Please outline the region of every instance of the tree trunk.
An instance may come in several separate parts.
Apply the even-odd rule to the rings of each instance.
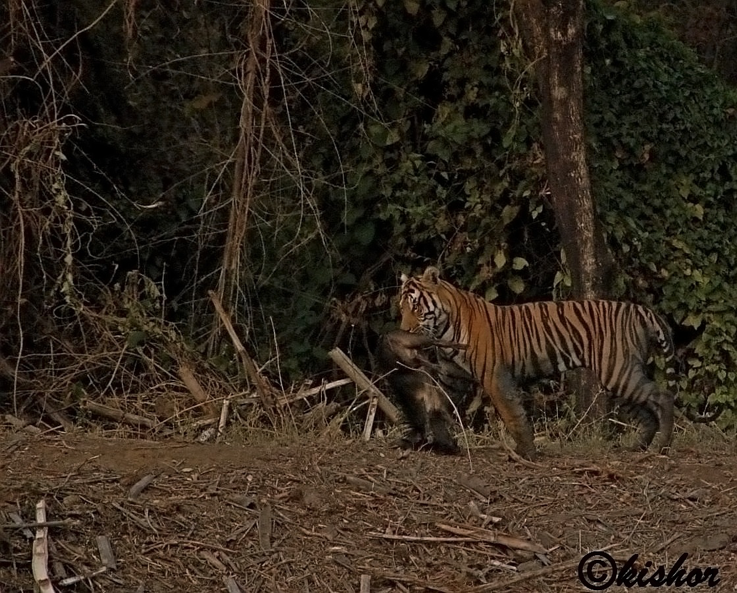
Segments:
[[[597,217],[587,168],[583,109],[582,45],[583,33],[583,0],[516,0],[516,15],[528,55],[534,60],[542,103],[542,130],[551,200],[572,280],[573,296],[578,299],[606,297],[608,292],[607,279],[611,277],[611,261]],[[573,383],[578,411],[601,417],[609,411],[604,398],[595,398],[601,387],[590,372],[576,374]]]

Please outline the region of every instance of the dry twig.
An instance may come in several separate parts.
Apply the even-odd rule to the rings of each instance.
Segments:
[[[313,396],[338,387],[346,385],[352,382],[352,378],[343,378],[328,383],[323,381],[321,385],[302,391],[300,390],[294,397],[288,398],[281,398],[277,401],[277,405],[282,406],[290,405],[298,401],[309,398]]]
[[[387,417],[391,423],[397,424],[399,420],[399,413],[396,408],[365,375],[348,357],[341,349],[336,347],[328,353],[330,357],[356,384],[361,389],[368,392],[369,396],[377,399],[378,406]]]
[[[469,526],[467,527],[461,527],[440,523],[436,523],[436,527],[454,534],[472,538],[484,542],[501,545],[511,548],[544,554],[548,551],[538,544],[512,536],[501,534],[482,528]]]
[[[374,396],[370,396],[369,406],[365,423],[362,435],[362,439],[365,441],[369,441],[371,437],[376,412],[378,403],[378,398]]]
[[[35,538],[33,542],[32,567],[33,577],[41,593],[56,593],[48,574],[48,527],[42,525],[46,522],[46,505],[45,500],[41,499],[36,505],[36,522],[43,526],[37,528]]]
[[[206,406],[207,409],[210,414],[214,413],[213,408],[208,396],[188,365],[184,364],[179,367],[178,372],[179,376],[184,384],[197,402]]]
[[[131,501],[137,499],[146,487],[148,487],[156,478],[156,474],[148,474],[142,478],[131,487],[128,494],[128,500]]]
[[[353,476],[347,475],[345,477],[346,482],[353,486],[365,491],[383,495],[396,494],[394,490],[385,486]]]
[[[117,569],[117,563],[112,548],[112,546],[108,537],[104,535],[98,535],[96,538],[97,545],[101,560],[102,565],[107,568],[113,570]]]
[[[66,578],[59,581],[59,586],[68,586],[87,580],[91,579],[95,577],[103,574],[107,572],[107,568],[103,566],[99,569],[91,572]]]
[[[122,422],[137,427],[145,427],[151,429],[158,425],[158,421],[135,414],[127,413],[122,411],[87,399],[84,403],[84,408],[98,415],[120,422]]]
[[[225,328],[228,333],[235,348],[241,359],[245,371],[251,382],[255,386],[263,407],[273,424],[275,424],[275,419],[273,414],[274,404],[274,399],[272,394],[265,382],[258,372],[255,364],[243,345],[234,328],[217,295],[214,291],[209,291],[210,298]]]

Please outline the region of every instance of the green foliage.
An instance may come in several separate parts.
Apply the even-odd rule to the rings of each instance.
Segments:
[[[445,274],[469,287],[512,299],[524,289],[532,272],[550,274],[552,263],[544,253],[556,240],[550,229],[550,214],[539,197],[543,186],[543,168],[536,140],[539,134],[535,100],[530,94],[526,79],[519,76],[525,67],[518,41],[506,34],[507,3],[471,0],[462,3],[439,0],[416,3],[384,3],[379,11],[373,3],[362,4],[362,10],[378,14],[377,24],[370,31],[375,69],[370,92],[382,109],[360,123],[365,135],[350,159],[351,207],[365,203],[364,216],[384,222],[376,229],[375,242],[403,263],[404,270],[440,262]],[[525,260],[545,266],[511,265]]]
[[[669,37],[656,22],[643,21],[591,3],[586,37],[587,101],[590,171],[597,201],[631,297],[639,301],[651,301],[677,325],[676,333],[693,339],[684,348],[685,367],[680,394],[688,402],[700,401],[712,394],[713,402],[735,402],[735,316],[733,288],[737,279],[737,248],[728,237],[737,222],[735,203],[737,184],[737,94],[697,61],[693,53]]]
[[[260,313],[272,316],[283,355],[282,370],[295,371],[323,364],[324,350],[338,343],[346,349],[365,342],[360,335],[369,326],[380,332],[390,320],[385,286],[395,287],[398,273],[440,262],[446,275],[495,297],[514,299],[528,287],[527,299],[540,285],[534,277],[554,278],[552,216],[539,196],[543,186],[542,160],[534,139],[539,135],[534,100],[519,73],[526,67],[518,43],[505,34],[502,24],[508,19],[506,3],[475,0],[459,3],[440,0],[414,3],[377,3],[369,0],[357,3],[355,12],[336,10],[329,2],[313,4],[317,14],[330,23],[330,37],[293,27],[282,41],[286,52],[299,48],[292,59],[304,70],[316,75],[297,84],[299,90],[288,97],[295,114],[300,114],[298,134],[306,142],[301,165],[316,180],[314,193],[322,241],[317,232],[287,259],[282,256],[287,231],[250,248],[270,272],[256,287]]]
[[[349,4],[315,0],[307,7],[288,4],[271,11],[270,87],[257,92],[254,107],[262,117],[259,169],[242,254],[242,278],[232,311],[246,341],[270,372],[289,381],[326,366],[325,351],[333,346],[371,348],[369,327],[380,332],[391,320],[388,296],[395,294],[397,273],[439,264],[445,276],[502,304],[565,295],[571,285],[548,204],[534,71],[524,55],[506,0],[359,0]],[[124,28],[124,12],[116,10],[80,37],[84,49],[68,43],[59,59],[84,66],[69,72],[68,104],[58,111],[79,114],[87,126],[62,150],[78,239],[74,259],[77,287],[120,283],[135,269],[161,287],[164,317],[181,323],[198,344],[207,330],[202,311],[212,312],[206,291],[218,281],[228,216],[243,90],[234,80],[249,49],[244,29],[250,18],[249,3],[226,5],[206,0],[170,12],[157,5],[135,7],[135,31]],[[716,401],[732,402],[735,391],[734,359],[737,321],[729,290],[735,285],[737,254],[728,239],[734,225],[737,182],[737,98],[659,25],[589,2],[585,52],[587,137],[593,190],[620,273],[621,297],[651,304],[673,323],[684,349],[683,398],[694,402],[711,393]],[[73,39],[78,22],[92,22],[92,3],[76,0],[62,19],[49,4],[40,14],[45,24],[60,22],[52,38]],[[6,113],[22,112],[32,121],[43,87],[8,87]],[[125,329],[129,348],[141,348],[157,335],[133,315]],[[30,61],[15,79],[20,86],[37,71]],[[1,171],[0,188],[13,187],[13,178]],[[95,290],[87,290],[80,300],[94,302]],[[31,289],[45,292],[43,275]]]
[[[372,26],[363,39],[372,42],[374,73],[370,88],[379,109],[357,123],[364,135],[345,144],[344,163],[349,167],[347,210],[356,214],[346,224],[354,247],[345,261],[359,278],[376,246],[388,250],[404,270],[440,262],[447,277],[500,302],[551,297],[570,283],[564,266],[555,259],[560,249],[547,204],[540,198],[544,185],[537,104],[532,77],[515,36],[509,33],[508,5],[469,0],[461,6],[439,0],[416,3],[361,4],[360,12]],[[592,2],[588,4],[585,51],[587,132],[593,189],[610,244],[621,270],[620,297],[651,304],[674,324],[685,363],[680,393],[691,404],[711,396],[714,402],[734,400],[734,315],[729,305],[736,255],[722,230],[734,226],[734,196],[737,180],[735,94],[657,23],[617,12]],[[364,242],[366,220],[372,220],[373,242]]]

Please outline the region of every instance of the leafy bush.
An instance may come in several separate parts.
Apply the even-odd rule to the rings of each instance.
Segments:
[[[729,231],[737,222],[735,207],[737,180],[737,92],[723,84],[714,73],[698,63],[694,53],[668,35],[655,21],[645,21],[591,4],[586,41],[587,75],[587,104],[590,168],[595,195],[630,297],[653,304],[673,321],[677,334],[693,339],[682,348],[686,366],[681,386],[683,398],[694,403],[711,394],[714,402],[734,403],[735,396],[735,337],[736,321],[733,290],[735,283],[737,247],[729,238]]]
[[[371,349],[371,335],[392,323],[388,297],[395,295],[398,273],[440,263],[446,277],[501,304],[566,295],[567,274],[548,201],[533,67],[524,55],[505,0],[359,0],[346,6],[324,0],[276,7],[269,13],[268,63],[270,76],[250,104],[243,102],[242,66],[251,49],[245,33],[252,7],[207,1],[182,12],[132,4],[128,12],[115,8],[97,25],[55,54],[34,55],[36,24],[13,20],[7,7],[0,9],[13,31],[17,73],[0,79],[3,115],[11,131],[71,113],[68,125],[49,144],[54,167],[37,157],[38,171],[54,171],[55,176],[34,187],[19,185],[9,164],[0,169],[0,190],[12,200],[30,199],[33,211],[59,211],[37,225],[44,239],[27,247],[27,268],[18,265],[19,210],[6,209],[2,264],[9,270],[22,269],[2,305],[7,357],[20,342],[6,331],[16,317],[13,298],[28,295],[38,311],[62,311],[74,299],[58,292],[56,279],[91,310],[105,308],[101,298],[136,269],[152,280],[165,296],[164,316],[200,345],[209,334],[204,311],[212,312],[206,291],[218,283],[235,175],[234,155],[243,103],[258,112],[260,149],[241,257],[240,277],[230,306],[242,335],[269,371],[289,381],[328,367],[324,351],[337,344],[358,354]],[[686,361],[681,395],[688,401],[733,401],[736,314],[730,300],[737,256],[726,232],[734,226],[737,179],[736,96],[658,25],[589,1],[585,51],[587,132],[593,191],[620,271],[620,297],[651,304],[673,322]],[[94,3],[80,0],[61,16],[51,4],[34,13],[48,39],[73,39],[79,22],[92,22],[99,13]],[[0,132],[0,141],[14,162],[30,162],[20,136]],[[29,84],[42,65],[47,79]]]

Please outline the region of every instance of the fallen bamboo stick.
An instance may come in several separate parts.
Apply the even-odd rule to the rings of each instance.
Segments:
[[[98,415],[131,425],[138,427],[143,426],[150,429],[160,424],[155,420],[138,415],[124,412],[118,409],[114,408],[88,400],[84,402],[84,407],[88,410]]]
[[[48,527],[44,526],[37,528],[32,547],[32,569],[33,577],[41,593],[56,593],[48,574]],[[41,499],[36,505],[36,522],[42,524],[46,523],[46,505],[45,500]]]
[[[442,523],[436,523],[437,527],[452,534],[460,536],[473,538],[477,541],[502,545],[509,548],[524,550],[536,553],[544,554],[548,551],[540,545],[533,542],[512,536],[496,533],[490,530],[476,527],[465,528],[449,525]]]
[[[271,505],[267,502],[261,502],[258,520],[258,534],[260,546],[263,551],[267,551],[271,550],[272,520]]]
[[[178,370],[179,377],[197,402],[204,405],[206,409],[210,414],[214,414],[214,408],[207,394],[202,387],[192,371],[187,365],[181,365]]]
[[[147,487],[157,478],[156,474],[148,474],[136,482],[130,489],[128,495],[128,500],[131,501],[137,499],[146,487]]]
[[[230,403],[230,398],[225,398],[222,405],[217,431],[217,436],[219,440],[222,437],[226,426],[229,413]]]
[[[347,356],[341,349],[336,347],[328,353],[330,357],[356,384],[362,390],[368,392],[369,397],[375,397],[377,401],[378,406],[386,416],[391,423],[396,424],[399,422],[399,413],[397,409],[386,397]]]
[[[302,392],[298,392],[293,398],[280,398],[276,405],[283,406],[289,405],[303,399],[306,399],[312,396],[328,390],[348,384],[354,381],[350,378],[346,378],[326,383],[322,383],[321,385],[314,387]]]
[[[470,537],[434,536],[419,536],[403,535],[385,534],[373,532],[367,533],[371,537],[396,541],[416,542],[425,543],[471,543],[478,542],[478,539]]]
[[[232,576],[224,576],[224,582],[226,586],[228,593],[241,593],[241,589],[238,586],[235,580]]]
[[[117,564],[110,540],[106,535],[98,535],[96,538],[96,542],[98,547],[98,551],[101,559],[102,565],[107,568],[113,570],[117,570]]]
[[[239,338],[231,322],[229,317],[223,308],[218,297],[215,292],[211,290],[208,293],[219,316],[229,335],[234,346],[240,357],[246,373],[253,384],[255,386],[263,407],[273,424],[275,424],[275,418],[273,414],[274,403],[274,399],[265,382],[258,372],[255,364],[249,355]]]
[[[22,529],[46,527],[71,527],[79,525],[80,521],[68,519],[63,520],[56,520],[52,521],[20,523],[0,524],[0,531],[14,529]]]
[[[378,402],[378,398],[372,395],[370,397],[370,401],[362,437],[363,441],[369,441],[372,433],[375,416]]]

